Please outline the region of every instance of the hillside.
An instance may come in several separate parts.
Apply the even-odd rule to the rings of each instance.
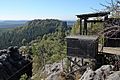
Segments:
[[[44,74],[42,75],[41,76],[41,72],[45,72],[40,69],[44,68],[44,64],[50,64],[61,61],[63,59],[66,57],[67,48],[66,44],[66,40],[65,38],[67,34],[68,28],[66,31],[65,28],[59,27],[60,28],[56,31],[55,32],[46,34],[42,37],[35,40],[30,43],[31,45],[32,50],[33,62],[33,80],[38,80],[42,79],[42,78]],[[28,52],[30,51],[25,51]],[[29,50],[28,48],[27,50]],[[47,71],[49,71],[48,69]],[[46,74],[45,76],[47,76]]]
[[[42,20],[38,19],[36,20],[29,21],[25,24],[23,24],[25,25],[21,27],[17,27],[12,30],[9,30],[0,34],[0,47],[1,49],[6,48],[9,46],[17,46],[15,45],[19,46],[28,44],[30,42],[35,39],[39,36],[43,36],[44,34],[51,33],[56,31],[61,27],[66,28],[67,26],[66,22],[60,21],[61,20],[50,19]]]

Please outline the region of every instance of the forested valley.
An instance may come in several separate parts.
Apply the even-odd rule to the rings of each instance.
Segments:
[[[11,29],[5,30],[7,31],[2,31],[0,34],[0,49],[6,49],[11,46],[18,46],[21,52],[22,50],[23,55],[30,54],[33,60],[33,75],[38,73],[39,69],[40,69],[46,64],[50,64],[56,62],[58,62],[66,57],[66,43],[65,39],[66,35],[70,34],[70,30],[71,28],[66,25],[68,24],[64,21],[62,21],[54,19],[45,19],[47,20],[35,19],[37,20],[28,21],[28,22],[23,25],[25,26],[18,27]],[[34,79],[37,80],[39,76],[38,76]],[[26,80],[24,76],[23,79],[25,79]]]

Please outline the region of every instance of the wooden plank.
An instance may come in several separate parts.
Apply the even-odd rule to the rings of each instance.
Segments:
[[[114,54],[116,55],[120,55],[120,47],[103,47],[103,53]]]
[[[101,22],[105,22],[102,20],[87,20],[87,24],[88,23],[94,22],[92,23]]]

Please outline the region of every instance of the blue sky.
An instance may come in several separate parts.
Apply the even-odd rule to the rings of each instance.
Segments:
[[[84,13],[94,12],[92,11],[95,11],[90,8],[100,9],[103,7],[99,5],[99,3],[103,3],[104,5],[105,1],[105,0],[0,0],[0,20],[25,20],[40,19],[44,19],[48,18],[51,19],[52,17],[52,19],[56,18],[54,19],[67,20],[75,20],[76,18],[75,14],[76,15]],[[106,0],[108,1],[109,1],[111,0]]]

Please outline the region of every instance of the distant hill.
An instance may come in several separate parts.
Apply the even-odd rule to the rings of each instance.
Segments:
[[[28,20],[3,20],[5,21],[1,20],[0,21],[0,28],[14,28],[19,26],[23,26]]]
[[[30,20],[3,20],[5,21],[1,20],[0,21],[0,28],[13,28],[21,26],[24,26],[25,23],[29,21]],[[72,27],[74,25],[75,21],[73,20],[74,21],[70,20],[65,20],[65,22],[67,22],[68,27]]]
[[[16,46],[21,46],[22,44],[22,43],[26,42],[24,43],[29,43],[31,41],[35,39],[39,36],[43,36],[45,34],[51,33],[57,31],[57,29],[61,28],[65,28],[67,27],[67,23],[62,21],[53,19],[49,19],[43,20],[38,19],[36,20],[28,21],[28,22],[24,24],[25,25],[21,27],[17,27],[11,30],[10,30],[0,33],[0,47],[1,49],[6,48],[9,46],[14,46],[18,45]]]

